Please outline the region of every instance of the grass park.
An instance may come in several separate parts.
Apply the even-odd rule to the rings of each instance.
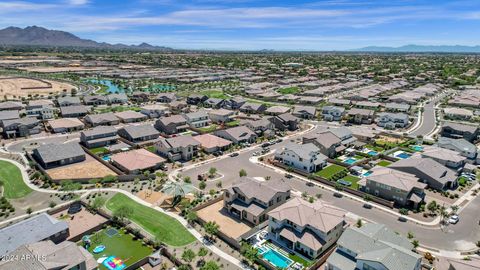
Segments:
[[[6,161],[0,160],[0,180],[3,186],[3,195],[8,199],[16,199],[24,197],[33,191],[26,185],[22,178],[22,175],[20,169],[12,163]]]
[[[136,223],[152,235],[158,240],[170,246],[183,246],[191,243],[196,240],[194,236],[188,232],[186,228],[175,219],[165,214],[136,202],[125,195],[118,193],[106,202],[106,208],[114,213],[119,209],[123,207],[128,207],[131,211],[126,214],[126,218]]]

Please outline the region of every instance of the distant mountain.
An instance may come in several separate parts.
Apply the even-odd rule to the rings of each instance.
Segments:
[[[386,47],[372,46],[351,50],[358,52],[420,52],[433,52],[456,53],[480,53],[480,46],[472,46],[452,45],[454,46],[446,45],[440,45],[436,46],[432,45],[406,45],[399,47]]]
[[[50,30],[42,27],[34,26],[29,26],[25,28],[9,27],[0,30],[0,46],[30,46],[53,47],[70,47],[81,48],[123,50],[127,49],[147,51],[162,50],[173,50],[170,48],[150,45],[146,43],[142,43],[138,45],[131,45],[117,44],[101,43],[91,40],[80,38],[70,33],[56,30]]]

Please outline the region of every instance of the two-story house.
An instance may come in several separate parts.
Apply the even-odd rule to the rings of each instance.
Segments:
[[[235,144],[246,143],[254,143],[258,137],[253,131],[248,128],[244,126],[237,126],[239,127],[228,128],[230,129],[219,130],[215,131],[214,134],[215,135],[230,141]]]
[[[173,115],[166,117],[162,117],[155,122],[155,128],[164,134],[170,135],[185,132],[188,127],[185,117],[181,115]]]
[[[291,196],[290,192],[291,188],[289,186],[284,180],[280,180],[258,181],[252,178],[242,177],[236,181],[233,185],[225,189],[223,194],[224,208],[231,214],[242,220],[246,221],[251,224],[257,225],[267,220],[267,213],[274,208],[286,202]]]
[[[208,115],[206,111],[202,110],[198,110],[200,111],[185,114],[184,117],[185,118],[188,125],[192,128],[199,128],[208,126],[210,124],[210,120]]]
[[[117,134],[117,130],[113,127],[109,126],[99,126],[90,130],[82,131],[80,134],[80,142],[88,148],[93,148],[106,146],[111,145],[116,143],[119,138]]]
[[[324,106],[322,109],[322,118],[327,121],[341,121],[345,113],[345,108],[336,106]]]
[[[409,117],[407,114],[403,113],[391,113],[386,112],[378,114],[377,121],[377,125],[384,128],[388,129],[403,128],[407,126],[409,122]]]
[[[149,124],[145,124],[143,125],[134,125],[126,126],[118,130],[118,134],[122,137],[130,141],[131,142],[136,143],[158,139],[160,135],[160,132],[151,125]]]
[[[318,171],[327,166],[327,156],[323,155],[318,147],[311,143],[303,144],[287,143],[284,148],[275,155],[275,159],[279,161],[285,165],[310,173]]]
[[[162,138],[155,144],[155,148],[157,152],[162,156],[172,161],[176,161],[180,160],[184,161],[188,161],[197,155],[200,144],[197,140],[195,140],[190,136],[176,136],[178,137],[166,138]]]

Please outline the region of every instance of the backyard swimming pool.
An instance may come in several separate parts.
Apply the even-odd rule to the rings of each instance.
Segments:
[[[349,158],[343,161],[343,162],[350,165],[353,165],[357,160],[353,158]]]
[[[363,172],[363,176],[367,177],[368,176],[372,174],[372,171],[368,171],[364,173]]]
[[[106,155],[101,158],[105,161],[110,161],[111,159],[111,155]]]
[[[400,153],[396,155],[397,158],[406,159],[410,157],[411,155],[404,152]]]
[[[260,251],[260,249],[264,250],[263,252],[259,252],[263,257],[263,259],[267,261],[276,267],[279,268],[285,269],[286,268],[294,262],[290,259],[286,257],[277,251],[263,246],[259,248]]]
[[[415,151],[420,152],[418,151],[423,151],[424,147],[419,145],[413,145],[415,146],[411,146],[411,150],[412,149]]]
[[[378,152],[372,150],[367,153],[367,154],[371,156],[375,156],[378,155]]]

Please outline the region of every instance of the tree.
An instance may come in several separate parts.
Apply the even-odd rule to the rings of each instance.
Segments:
[[[93,201],[91,205],[91,208],[97,211],[98,210],[104,206],[106,200],[102,197],[96,197]]]
[[[242,168],[239,172],[239,176],[242,177],[243,177],[247,176],[247,172],[243,169]]]
[[[186,220],[190,223],[191,223],[195,222],[198,218],[198,216],[196,212],[191,210],[186,214]]]
[[[254,263],[258,255],[258,253],[256,249],[254,248],[249,244],[244,242],[241,246],[240,252],[245,258],[247,262],[251,265]]]
[[[208,249],[207,249],[204,247],[200,247],[200,248],[197,255],[202,258],[203,261],[203,257],[205,257],[208,253]]]
[[[430,211],[431,215],[436,215],[437,209],[438,211],[438,206],[435,200],[432,200],[431,202],[427,204],[427,210]]]
[[[212,177],[210,178],[214,177],[217,172],[217,169],[215,167],[211,167],[208,172],[210,177]]]
[[[201,181],[199,184],[199,188],[202,190],[204,190],[206,187],[206,182],[205,181]]]
[[[412,246],[413,245],[415,249],[419,246],[419,241],[417,240],[413,240],[412,242]]]
[[[31,207],[30,207],[26,209],[26,212],[29,216],[33,211]]]
[[[204,228],[209,238],[213,239],[213,236],[217,234],[219,229],[219,225],[214,221],[210,221],[206,223],[205,222]]]
[[[459,206],[457,205],[452,205],[451,207],[451,211],[452,215],[456,214],[459,209]]]
[[[361,219],[358,219],[356,223],[356,225],[358,228],[362,227],[363,223]]]
[[[119,219],[123,221],[130,216],[133,212],[133,211],[129,206],[123,205],[124,206],[120,206],[117,210],[114,211],[113,215]]]
[[[413,233],[409,231],[407,234],[407,238],[409,239],[413,239],[414,238],[414,234]]]
[[[178,268],[178,270],[190,270],[190,266],[188,265],[180,265]]]
[[[208,261],[199,269],[202,270],[218,270],[221,268],[215,263],[217,262],[212,261]]]
[[[185,249],[181,256],[182,260],[183,260],[188,263],[191,263],[193,261],[196,256],[195,252],[194,251],[190,249],[186,249],[186,251]]]

